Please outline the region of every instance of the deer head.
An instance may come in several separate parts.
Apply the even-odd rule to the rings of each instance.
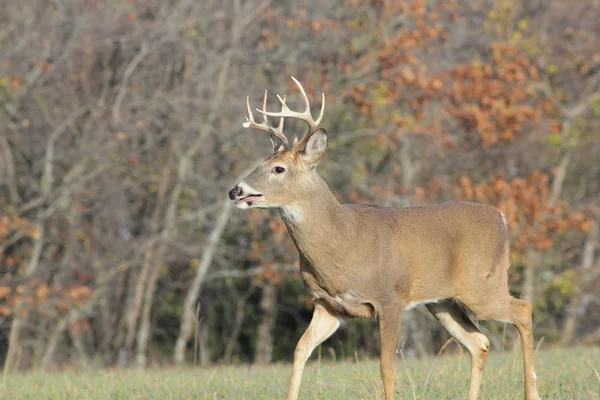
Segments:
[[[286,104],[286,98],[277,97],[281,103],[281,112],[270,112],[266,111],[267,92],[265,92],[262,110],[256,109],[263,117],[263,122],[256,123],[247,97],[247,115],[243,128],[252,128],[269,132],[273,147],[274,153],[268,157],[251,173],[229,191],[229,197],[238,208],[245,209],[252,207],[267,208],[277,208],[292,205],[295,199],[305,196],[309,192],[311,184],[316,177],[315,167],[324,155],[327,145],[327,135],[325,130],[317,128],[323,117],[325,105],[325,98],[323,93],[320,113],[317,119],[313,119],[308,98],[302,86],[293,76],[292,79],[298,87],[305,103],[305,108],[303,112],[292,111]],[[285,117],[302,120],[309,126],[302,139],[295,138],[290,149],[288,140],[283,131]],[[268,117],[279,118],[279,125],[275,127],[269,124]]]

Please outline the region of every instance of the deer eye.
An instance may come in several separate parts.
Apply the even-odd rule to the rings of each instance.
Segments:
[[[273,168],[273,172],[276,174],[280,174],[284,172],[285,172],[285,168],[284,168],[280,166],[277,166]]]

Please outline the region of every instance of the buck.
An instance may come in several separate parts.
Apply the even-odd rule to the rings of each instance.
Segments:
[[[515,325],[521,337],[524,365],[524,385],[525,399],[538,399],[534,361],[531,306],[529,302],[512,297],[508,289],[509,249],[506,218],[500,210],[490,206],[466,202],[449,202],[437,205],[399,208],[364,205],[340,204],[315,169],[327,149],[327,132],[318,126],[324,116],[325,98],[323,94],[319,117],[315,120],[312,116],[308,98],[301,84],[292,77],[302,96],[305,108],[303,112],[292,111],[280,95],[281,112],[266,111],[267,91],[264,97],[261,123],[256,123],[247,98],[246,103],[248,115],[243,127],[267,131],[270,135],[274,152],[243,180],[229,191],[230,198],[238,208],[278,208],[299,253],[301,275],[314,304],[314,311],[310,324],[298,342],[294,355],[293,369],[286,399],[297,400],[304,367],[313,350],[337,330],[342,316],[378,319],[381,340],[380,371],[386,400],[393,399],[396,352],[402,311],[423,304],[452,336],[467,349],[471,357],[471,367],[468,399],[477,399],[490,342],[469,317],[497,320]],[[295,138],[291,146],[283,132],[285,118],[303,120],[309,127],[302,140]],[[269,123],[268,117],[280,118],[276,127]]]

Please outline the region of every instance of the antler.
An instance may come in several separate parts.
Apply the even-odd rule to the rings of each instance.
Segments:
[[[288,139],[283,133],[284,117],[281,117],[279,124],[276,128],[270,125],[268,121],[266,109],[267,97],[267,92],[265,89],[265,93],[263,103],[263,111],[256,109],[263,114],[263,123],[257,123],[254,119],[253,114],[251,110],[248,97],[246,102],[248,114],[246,121],[243,125],[244,128],[252,128],[269,132],[273,136],[277,137],[282,141],[282,145],[280,146],[279,151],[287,148],[288,144]],[[278,96],[279,99],[282,103],[282,111],[284,110],[285,104],[285,95],[283,99]]]
[[[300,119],[308,124],[308,130],[299,145],[298,138],[294,138],[293,147],[295,151],[299,150],[302,144],[306,143],[311,136],[316,132],[317,128],[323,117],[325,105],[325,97],[322,93],[322,102],[319,116],[316,121],[313,118],[310,109],[310,104],[305,91],[299,81],[292,77],[292,79],[298,87],[301,93],[305,103],[305,110],[301,112],[292,111],[285,103],[285,97],[282,99],[278,94],[277,96],[282,104],[282,112],[267,112],[263,106],[263,110],[256,110],[259,112],[266,118],[266,116],[275,117],[280,117],[282,122],[284,118],[289,118]]]

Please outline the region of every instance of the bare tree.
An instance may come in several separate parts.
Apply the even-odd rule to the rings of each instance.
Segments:
[[[257,330],[256,348],[254,358],[254,362],[258,364],[266,364],[271,363],[273,352],[273,332],[275,325],[277,310],[277,291],[275,286],[271,283],[265,283],[262,288],[260,304],[261,318]]]

